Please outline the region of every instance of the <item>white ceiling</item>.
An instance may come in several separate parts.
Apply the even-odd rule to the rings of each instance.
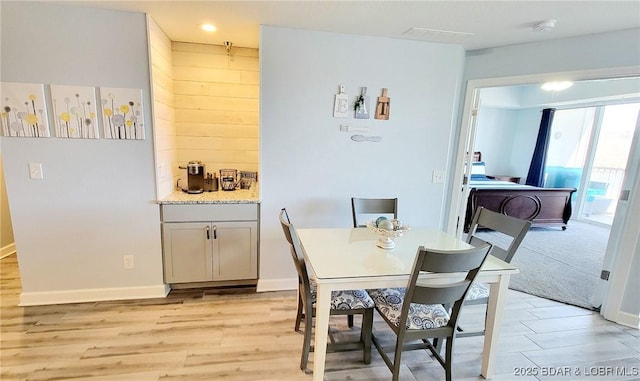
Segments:
[[[533,0],[473,1],[436,1],[432,0],[414,1],[387,0],[383,1],[240,1],[236,0],[210,1],[57,1],[77,6],[87,6],[149,13],[172,41],[201,43],[221,45],[227,40],[234,46],[259,48],[259,25],[263,25],[378,36],[460,44],[467,50],[479,49],[634,28],[640,28],[640,1],[580,1],[572,0],[550,1]],[[543,32],[534,32],[531,27],[538,22],[551,19],[558,20],[554,30]],[[411,28],[420,28],[473,34],[467,35],[433,32],[406,34]],[[198,27],[206,21],[218,27],[215,33],[205,33]]]

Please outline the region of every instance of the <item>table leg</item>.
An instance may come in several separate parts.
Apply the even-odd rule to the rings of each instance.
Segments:
[[[323,380],[327,345],[327,336],[329,324],[331,294],[331,290],[328,285],[319,283],[317,287],[316,313],[315,324],[314,356],[313,377],[313,381],[319,381]]]
[[[502,320],[502,316],[504,308],[507,290],[509,285],[510,275],[500,275],[498,282],[490,284],[490,293],[487,308],[487,313],[482,363],[481,370],[481,374],[486,380],[493,376],[494,369],[495,351],[497,348]]]

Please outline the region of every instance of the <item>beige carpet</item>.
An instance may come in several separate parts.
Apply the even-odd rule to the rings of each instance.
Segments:
[[[595,309],[591,304],[591,298],[593,294],[602,269],[602,265],[609,235],[609,229],[604,227],[578,221],[570,221],[566,231],[556,228],[531,228],[511,262],[520,270],[520,274],[512,276],[509,288],[530,294],[590,309]],[[499,244],[506,241],[496,232],[480,232],[487,240]]]

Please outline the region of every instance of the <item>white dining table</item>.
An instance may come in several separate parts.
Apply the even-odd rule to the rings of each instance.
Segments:
[[[327,345],[327,335],[329,323],[331,292],[335,290],[366,289],[393,287],[406,287],[419,245],[428,249],[449,250],[462,250],[472,247],[460,239],[436,229],[426,228],[412,228],[404,236],[393,238],[396,245],[394,249],[383,249],[376,246],[377,234],[366,228],[304,228],[296,230],[301,244],[311,277],[315,278],[317,286],[313,380],[323,380]],[[517,268],[490,255],[475,280],[490,285],[490,295],[488,303],[481,374],[484,378],[491,378],[493,373],[495,349],[499,335],[506,293],[510,276],[519,272]],[[427,274],[423,277],[443,277],[442,274]]]

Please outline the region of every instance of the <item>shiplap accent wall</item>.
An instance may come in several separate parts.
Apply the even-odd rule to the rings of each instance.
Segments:
[[[214,45],[172,42],[172,50],[175,104],[177,157],[178,165],[185,166],[190,160],[198,160],[204,162],[206,172],[214,173],[223,168],[234,168],[240,170],[258,171],[259,159],[259,60],[258,49],[232,47],[229,54],[223,45]]]
[[[178,175],[175,120],[172,51],[171,41],[155,22],[148,16],[149,44],[151,69],[155,144],[157,189],[158,199],[171,193],[175,188]]]

